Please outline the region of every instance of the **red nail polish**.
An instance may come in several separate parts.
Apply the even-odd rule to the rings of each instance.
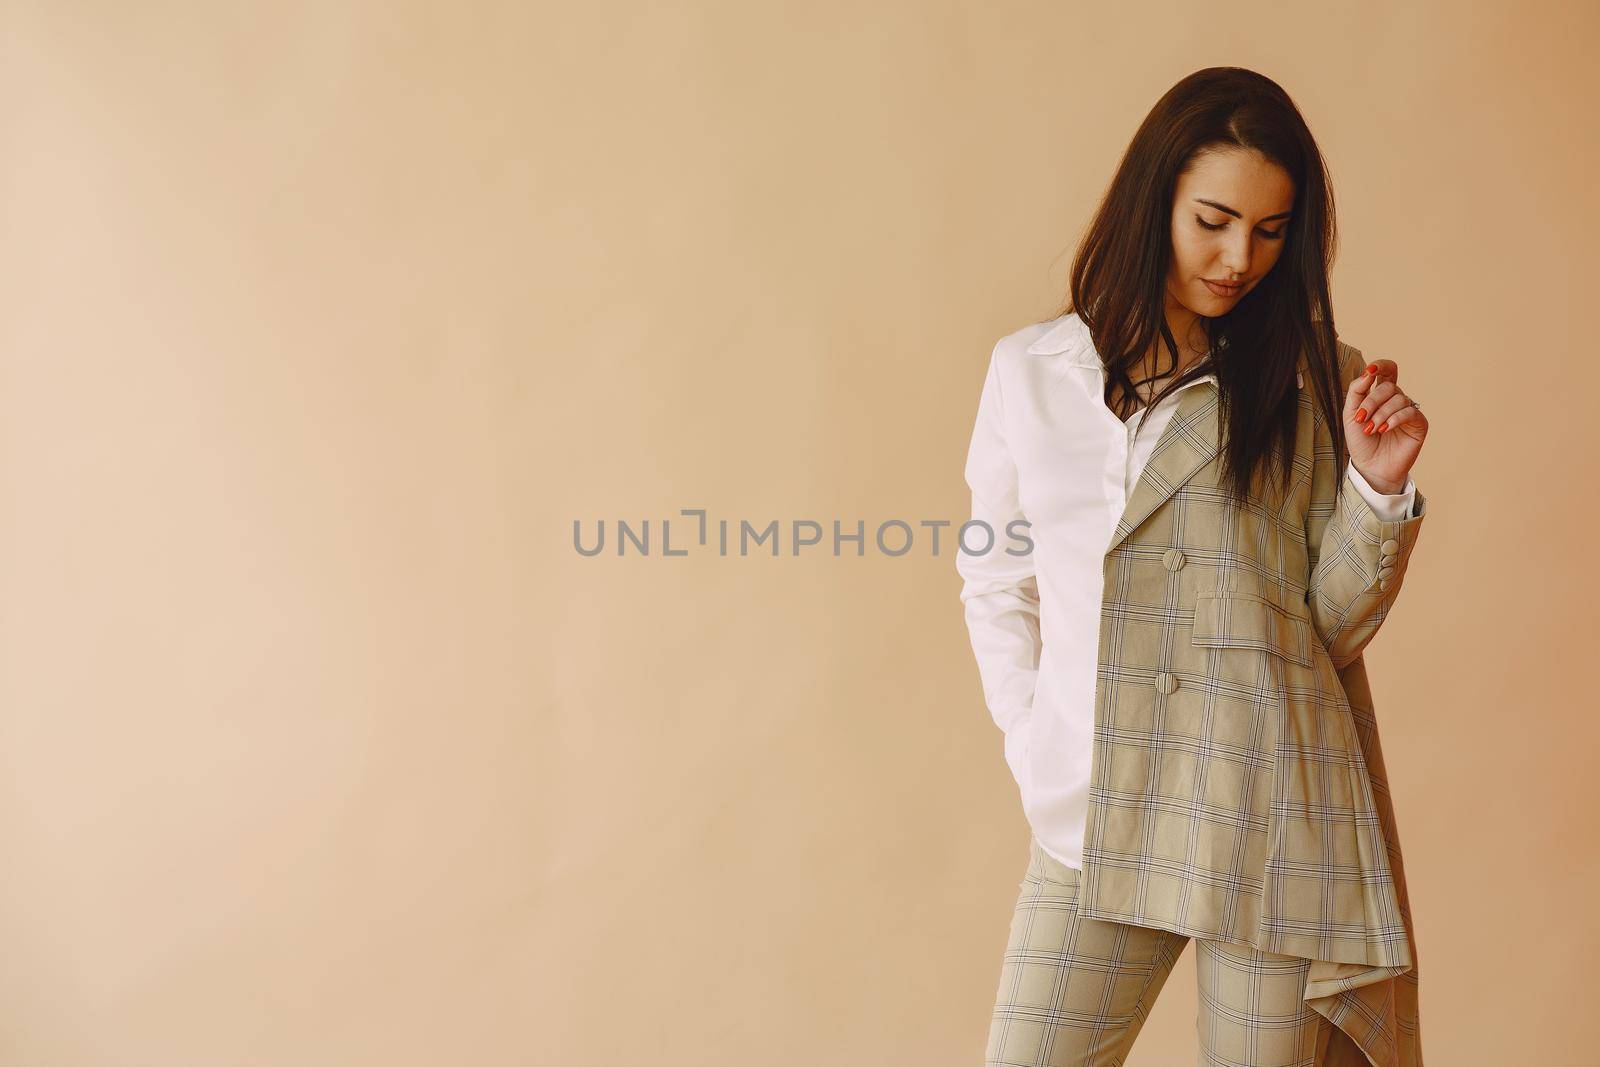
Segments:
[[[1359,407],[1354,417],[1357,422],[1364,422],[1368,416],[1364,409],[1360,408]]]
[[[1389,424],[1386,420],[1382,425],[1379,426],[1377,432],[1381,433],[1387,430]]]
[[[1369,364],[1366,368],[1366,373],[1371,374],[1377,374],[1377,368],[1375,364]]]

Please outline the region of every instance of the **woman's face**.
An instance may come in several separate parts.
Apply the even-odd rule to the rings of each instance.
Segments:
[[[1179,178],[1171,218],[1172,263],[1167,282],[1167,297],[1199,316],[1216,317],[1225,314],[1272,269],[1282,251],[1295,191],[1288,173],[1255,151],[1233,147],[1202,152]],[[1240,282],[1232,288],[1211,286],[1208,282]]]

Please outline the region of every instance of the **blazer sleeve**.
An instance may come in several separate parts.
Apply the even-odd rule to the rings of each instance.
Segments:
[[[1408,477],[1400,492],[1393,494],[1378,493],[1366,480],[1353,464],[1347,467],[1347,476],[1374,510],[1381,520],[1392,520],[1412,516],[1415,491],[1414,482]]]
[[[988,710],[1004,735],[1004,756],[1017,783],[1025,788],[1027,735],[1041,655],[1040,601],[1031,540],[1020,503],[1018,471],[1007,441],[997,344],[991,355],[965,465],[965,478],[971,492],[971,527],[964,525],[956,547],[956,567],[963,581],[960,596]],[[978,522],[984,523],[993,534],[992,540]]]
[[[1348,462],[1344,472],[1335,469],[1332,434],[1314,404],[1315,438],[1311,491],[1306,520],[1309,577],[1307,599],[1313,624],[1338,670],[1356,660],[1376,633],[1397,598],[1424,516],[1427,500],[1408,478],[1410,514],[1380,511],[1360,488],[1366,483]],[[1359,350],[1339,340],[1341,398],[1367,363]]]

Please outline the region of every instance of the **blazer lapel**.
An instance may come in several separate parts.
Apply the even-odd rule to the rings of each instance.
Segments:
[[[1106,551],[1112,551],[1153,512],[1219,452],[1219,395],[1215,381],[1202,381],[1184,389],[1178,399],[1177,409],[1163,430],[1129,497]]]

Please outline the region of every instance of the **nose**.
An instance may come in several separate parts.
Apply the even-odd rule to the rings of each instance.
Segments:
[[[1236,238],[1225,246],[1222,257],[1222,262],[1225,269],[1231,273],[1242,277],[1248,274],[1251,262],[1251,234],[1247,233],[1241,238]]]

